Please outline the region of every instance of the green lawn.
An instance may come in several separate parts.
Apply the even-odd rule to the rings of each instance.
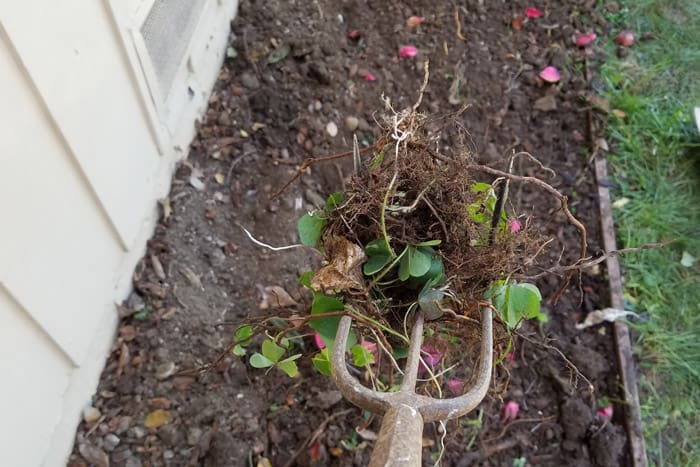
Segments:
[[[638,40],[624,59],[609,59],[599,71],[613,108],[625,112],[624,119],[612,116],[607,128],[611,151],[609,158],[610,171],[618,188],[614,192],[614,214],[620,247],[630,247],[658,241],[669,242],[666,248],[626,256],[621,259],[625,277],[625,297],[629,307],[643,314],[646,319],[635,322],[635,349],[640,362],[640,397],[648,455],[651,465],[700,466],[700,139],[692,115],[693,106],[700,106],[700,0],[625,0],[619,13],[605,15],[613,24],[633,30]],[[641,34],[651,34],[652,40],[640,41]],[[614,48],[608,43],[609,56],[614,57]]]

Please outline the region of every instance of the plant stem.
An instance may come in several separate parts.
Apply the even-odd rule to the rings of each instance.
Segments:
[[[406,343],[409,343],[410,341],[407,337],[403,335],[384,325],[378,321],[362,313],[349,305],[345,305],[345,309],[349,311],[350,313],[355,315],[362,319],[367,321],[378,327],[379,329],[400,339]]]

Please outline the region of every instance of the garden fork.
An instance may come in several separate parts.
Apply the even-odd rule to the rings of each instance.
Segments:
[[[347,400],[361,408],[383,416],[383,420],[375,447],[370,462],[370,467],[388,466],[412,467],[421,465],[422,439],[423,426],[425,422],[444,421],[462,416],[473,410],[484,398],[490,385],[493,347],[492,336],[492,316],[490,307],[482,307],[481,312],[482,333],[481,354],[481,362],[475,384],[465,393],[458,397],[447,399],[439,399],[418,394],[415,391],[420,362],[420,355],[423,333],[424,313],[418,308],[411,336],[403,380],[398,392],[379,392],[365,387],[349,373],[345,359],[346,345],[352,322],[351,316],[343,316],[340,321],[332,353],[332,377],[336,385]],[[360,173],[362,165],[357,137],[353,136],[353,165],[355,176]]]
[[[475,384],[465,393],[458,397],[447,399],[439,399],[418,394],[415,390],[420,361],[424,317],[422,311],[418,310],[412,332],[403,381],[398,392],[379,392],[365,387],[348,372],[345,359],[346,345],[352,322],[351,316],[343,316],[340,321],[332,354],[332,376],[336,385],[347,400],[361,408],[384,416],[375,447],[370,460],[370,467],[389,466],[413,467],[421,465],[422,439],[423,426],[425,422],[444,421],[462,416],[473,410],[484,398],[490,386],[492,359],[492,322],[491,309],[484,306],[481,310],[482,333],[481,354],[481,362]]]

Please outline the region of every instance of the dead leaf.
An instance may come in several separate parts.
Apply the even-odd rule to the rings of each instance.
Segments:
[[[330,454],[334,456],[335,457],[340,457],[344,452],[344,450],[342,448],[338,447],[330,447],[329,450]]]
[[[200,288],[201,290],[205,290],[203,286],[200,279],[189,267],[186,266],[180,269],[181,272],[193,286]]]
[[[606,139],[601,137],[601,138],[596,139],[595,144],[597,148],[604,151],[608,151],[609,149],[608,143],[607,143]]]
[[[211,156],[212,158],[217,160],[221,158],[221,151],[215,151],[215,152],[211,154]]]
[[[251,130],[254,132],[266,127],[266,124],[258,122],[254,122],[251,127]]]
[[[239,132],[240,135],[244,138],[248,138],[249,136],[248,132],[243,129],[242,128]]]
[[[131,341],[135,338],[136,334],[136,330],[134,326],[132,325],[123,325],[119,330],[119,334],[122,340],[126,342],[130,342]]]
[[[156,255],[150,255],[150,258],[153,269],[156,275],[161,281],[165,280],[166,276],[162,265],[159,259]]]
[[[119,317],[123,319],[131,316],[137,312],[137,310],[134,310],[120,304],[115,304],[116,307],[118,312]]]
[[[272,463],[271,462],[268,458],[264,457],[261,457],[258,461],[256,467],[272,467]]]
[[[600,310],[596,310],[589,313],[583,323],[576,324],[576,329],[582,329],[602,323],[605,321],[611,322],[629,315],[639,317],[637,313],[630,311],[623,310],[612,308],[607,308]]]
[[[160,319],[167,321],[173,317],[177,310],[175,307],[170,307],[164,311],[160,317]]]
[[[619,109],[614,109],[613,108],[612,113],[619,118],[623,119],[626,117],[626,113],[623,111]]]
[[[311,288],[317,291],[326,290],[336,290],[343,291],[364,289],[364,281],[361,266],[366,261],[366,256],[362,248],[341,236],[335,236],[326,241],[325,246],[329,259],[329,264],[320,269],[314,276],[311,281]]]
[[[369,441],[373,441],[377,440],[378,436],[379,435],[375,432],[371,430],[367,429],[363,429],[361,430],[357,430],[357,434],[362,438],[365,440]]]
[[[189,184],[196,189],[200,191],[204,190],[205,186],[204,182],[201,179],[204,175],[201,170],[193,167],[189,180]]]
[[[173,420],[172,415],[165,410],[158,409],[149,413],[146,417],[143,425],[147,428],[157,428],[169,423]]]
[[[151,407],[158,409],[169,409],[172,403],[169,399],[162,397],[158,397],[156,398],[152,398],[147,401],[148,406]]]
[[[170,202],[170,199],[167,195],[166,197],[159,200],[160,205],[161,204],[163,211],[163,223],[167,223],[169,218],[172,213],[172,210]]]
[[[585,99],[597,109],[605,113],[611,113],[611,105],[609,100],[595,94],[588,94]]]
[[[309,455],[311,462],[320,462],[322,457],[321,452],[321,445],[319,441],[316,441],[310,446],[309,451]]]
[[[260,305],[260,309],[277,308],[284,308],[297,305],[297,303],[281,286],[268,286],[264,288],[263,300]]]
[[[124,368],[129,364],[130,360],[130,352],[128,347],[126,343],[122,342],[120,349],[120,351],[116,373],[117,376],[120,376],[123,372]]]
[[[177,376],[172,379],[172,383],[174,388],[179,391],[185,391],[195,382],[195,378],[187,376]]]
[[[547,95],[543,97],[538,99],[537,99],[533,105],[534,109],[544,112],[548,112],[553,111],[557,109],[557,103],[554,95]]]
[[[512,20],[511,26],[513,30],[520,31],[522,28],[523,16],[519,14]]]
[[[214,176],[215,179],[218,184],[223,185],[225,181],[225,177],[222,173],[218,173],[218,171]]]

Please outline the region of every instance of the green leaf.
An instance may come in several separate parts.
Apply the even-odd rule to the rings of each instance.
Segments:
[[[429,271],[431,266],[431,258],[427,254],[413,246],[409,246],[407,254],[404,254],[399,267],[399,278],[403,281],[407,280],[410,276],[415,277],[421,277]]]
[[[332,376],[332,369],[329,354],[328,348],[323,349],[312,358],[312,363],[317,370],[322,374],[326,376]]]
[[[531,284],[514,284],[510,286],[510,291],[508,301],[508,306],[510,313],[515,314],[520,318],[521,317],[528,319],[537,317],[540,311],[541,296],[539,290]]]
[[[363,267],[364,274],[369,276],[378,273],[393,260],[392,253],[387,243],[384,239],[378,239],[368,243],[365,248],[365,252],[368,257],[367,261]]]
[[[268,359],[273,362],[278,362],[282,356],[285,352],[285,349],[277,344],[271,340],[268,339],[262,342],[262,354]]]
[[[326,219],[318,212],[314,212],[312,213],[307,213],[299,219],[297,224],[299,237],[302,244],[312,247],[316,247],[320,239],[322,230],[326,223]]]
[[[337,208],[342,202],[344,198],[344,192],[335,192],[328,196],[326,203],[326,210],[331,211]]]
[[[400,359],[407,358],[408,354],[408,349],[409,348],[405,347],[394,346],[393,349],[393,355],[395,359]]]
[[[245,356],[246,354],[246,349],[242,346],[240,344],[236,344],[238,345],[235,345],[232,351],[233,354],[237,356]]]
[[[250,336],[251,337],[253,333],[253,328],[249,325],[245,325],[238,328],[235,333],[235,339],[240,345],[245,346],[249,345],[251,342]]]
[[[311,314],[317,314],[341,311],[345,310],[344,309],[344,305],[342,301],[336,298],[331,296],[327,296],[321,293],[314,294],[311,310]]]
[[[353,364],[356,366],[363,367],[366,365],[375,363],[374,356],[371,351],[361,344],[357,344],[351,347],[351,351],[353,358]]]
[[[284,372],[290,377],[295,377],[298,373],[298,368],[295,362],[291,359],[286,359],[276,364],[276,366]],[[301,354],[294,356],[298,358]]]
[[[325,345],[329,348],[333,347],[340,319],[339,315],[330,317],[318,318],[310,319],[309,326],[317,332],[318,332]],[[342,301],[334,297],[324,295],[320,293],[315,293],[311,309],[311,315],[316,314],[343,311],[345,306]],[[348,338],[348,346],[353,345],[356,341],[356,337],[352,331]]]
[[[299,284],[307,288],[307,289],[311,289],[311,281],[316,272],[313,271],[307,271],[303,273],[302,273],[299,278]]]
[[[267,368],[273,366],[274,362],[269,359],[262,354],[255,352],[250,358],[249,362],[252,367],[257,368]]]
[[[384,159],[384,152],[380,151],[372,161],[370,165],[370,171],[373,171],[380,166]]]
[[[481,193],[489,191],[492,187],[491,184],[486,183],[482,182],[476,182],[478,183],[474,183],[470,188],[471,193]]]
[[[441,240],[439,239],[433,239],[415,244],[416,247],[436,246],[441,244]]]

